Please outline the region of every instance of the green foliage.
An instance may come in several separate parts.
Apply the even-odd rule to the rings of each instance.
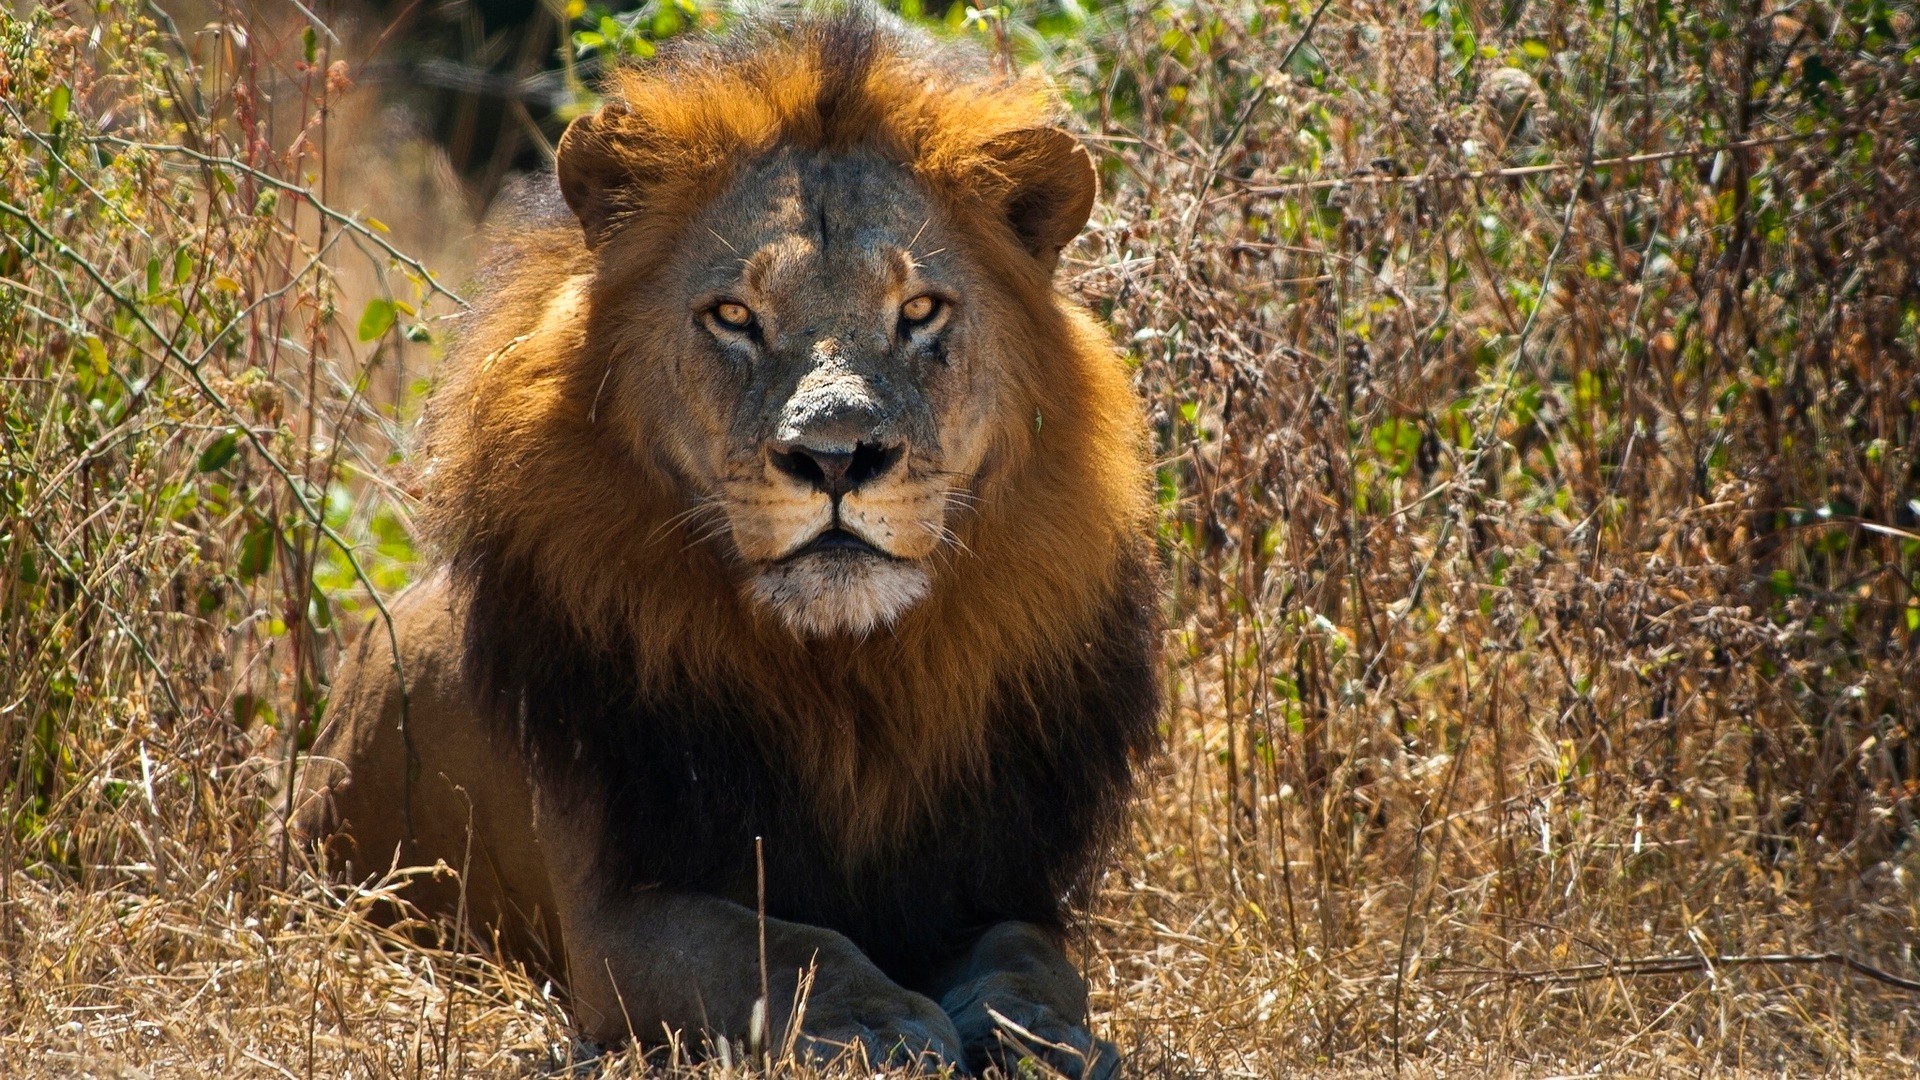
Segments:
[[[357,326],[356,335],[361,342],[368,342],[377,340],[388,332],[395,323],[397,312],[394,303],[388,299],[376,297],[367,302]]]
[[[131,9],[108,5],[89,32],[62,22],[49,10],[0,14],[0,278],[0,439],[0,680],[9,706],[0,721],[0,750],[15,841],[71,860],[116,861],[117,831],[77,832],[92,808],[121,789],[92,781],[130,730],[163,723],[179,737],[245,754],[229,735],[281,715],[317,718],[339,627],[332,613],[403,584],[411,552],[386,488],[343,479],[338,449],[376,450],[406,399],[368,400],[369,373],[397,357],[396,319],[448,301],[419,265],[388,246],[382,224],[318,207],[306,185],[314,153],[251,147],[231,109],[206,100],[248,101],[210,83],[184,98],[176,90],[189,48]],[[347,250],[360,250],[371,277],[400,288],[367,298],[356,329],[336,324]],[[325,81],[310,67],[301,77],[312,102],[323,100]],[[309,148],[325,140],[325,119],[317,114]],[[302,37],[309,62],[319,49],[310,28]]]
[[[656,44],[691,27],[715,24],[718,18],[717,5],[703,5],[696,0],[650,0],[626,11],[616,12],[601,4],[570,0],[566,12],[579,28],[572,32],[571,41],[575,56],[581,59],[596,56],[647,58],[654,55]]]

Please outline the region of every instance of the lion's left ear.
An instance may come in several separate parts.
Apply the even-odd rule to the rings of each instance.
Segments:
[[[1078,235],[1090,216],[1099,185],[1090,155],[1071,134],[1058,128],[1044,127],[1013,131],[997,137],[983,148],[1009,185],[1002,197],[1006,220],[1029,253],[1050,272],[1056,265],[1060,251]]]

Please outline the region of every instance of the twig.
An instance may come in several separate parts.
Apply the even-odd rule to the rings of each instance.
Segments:
[[[1271,92],[1271,81],[1264,81],[1255,93],[1246,103],[1224,137],[1211,148],[1205,169],[1207,176],[1200,188],[1199,197],[1187,215],[1182,231],[1181,252],[1190,249],[1201,213],[1204,209],[1214,184],[1219,179],[1220,161],[1228,147],[1236,141],[1255,112],[1266,102]],[[1300,48],[1307,43],[1331,0],[1321,0],[1299,35],[1275,67],[1276,72],[1284,72]]]
[[[385,254],[419,275],[431,290],[447,297],[464,308],[470,306],[465,299],[442,284],[423,263],[399,249],[374,230],[352,215],[335,209],[314,196],[309,188],[253,167],[236,158],[205,153],[177,144],[143,142],[106,135],[88,135],[85,141],[182,156],[201,164],[232,169],[275,189],[300,196],[322,216],[380,248]]]
[[[1224,178],[1244,183],[1241,194],[1255,196],[1276,196],[1304,191],[1329,189],[1348,186],[1398,186],[1466,182],[1492,179],[1519,178],[1584,169],[1596,169],[1645,164],[1832,137],[1843,137],[1857,132],[1855,128],[1841,127],[1675,149],[1571,162],[1553,162],[1536,165],[1398,175],[1371,173],[1337,177],[1317,177],[1295,181],[1255,185],[1230,175]]]
[[[758,950],[760,985],[758,1048],[761,1052],[763,1067],[772,1070],[772,1052],[769,1031],[771,1016],[771,1005],[766,932],[766,882],[764,856],[764,837],[756,835],[754,839],[756,869]]]
[[[330,42],[336,45],[342,44],[340,38],[315,13],[299,0],[289,0],[290,4],[302,14],[328,38]]]
[[[47,157],[70,175],[83,188],[124,223],[150,242],[153,238],[150,233],[130,216],[117,204],[102,194],[62,155],[56,152],[48,139],[33,129],[10,101],[0,103],[25,135],[40,147]]]
[[[1537,983],[1573,984],[1622,976],[1653,976],[1705,971],[1713,967],[1771,966],[1821,966],[1840,967],[1874,981],[1909,992],[1920,993],[1920,981],[1895,974],[1845,953],[1823,952],[1789,954],[1681,955],[1628,959],[1532,970],[1504,970],[1472,966],[1437,969],[1429,974],[1441,976],[1483,976]]]

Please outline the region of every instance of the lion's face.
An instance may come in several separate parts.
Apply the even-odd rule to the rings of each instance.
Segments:
[[[904,167],[867,154],[833,155],[781,150],[747,166],[681,231],[680,248],[656,278],[661,295],[643,299],[649,312],[636,322],[617,392],[632,399],[624,412],[643,418],[636,438],[668,459],[669,471],[686,487],[688,533],[722,548],[741,572],[743,592],[802,635],[865,634],[894,620],[928,593],[932,563],[955,539],[950,520],[967,505],[987,452],[989,419],[1001,413],[994,359],[980,348],[982,313],[990,298],[934,202]]]

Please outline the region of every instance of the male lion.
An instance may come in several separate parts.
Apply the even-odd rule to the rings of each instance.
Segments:
[[[589,1038],[655,1040],[676,1029],[817,1053],[855,1044],[877,1059],[980,1070],[1031,1053],[1072,1074],[1111,1075],[1116,1053],[1086,1032],[1086,988],[1062,950],[1066,897],[1085,882],[1130,797],[1131,767],[1154,743],[1159,705],[1157,587],[1144,430],[1125,367],[1098,325],[1051,286],[1058,253],[1086,223],[1097,187],[1089,155],[1050,121],[1051,98],[1037,80],[996,75],[882,17],[857,11],[758,24],[613,75],[606,105],[571,125],[558,149],[557,185],[571,214],[514,235],[430,406],[424,477],[443,566],[393,605],[399,664],[376,624],[343,671],[293,825],[354,874],[443,859],[462,876],[410,887],[421,908],[464,913],[517,955],[565,976],[574,1015]]]

